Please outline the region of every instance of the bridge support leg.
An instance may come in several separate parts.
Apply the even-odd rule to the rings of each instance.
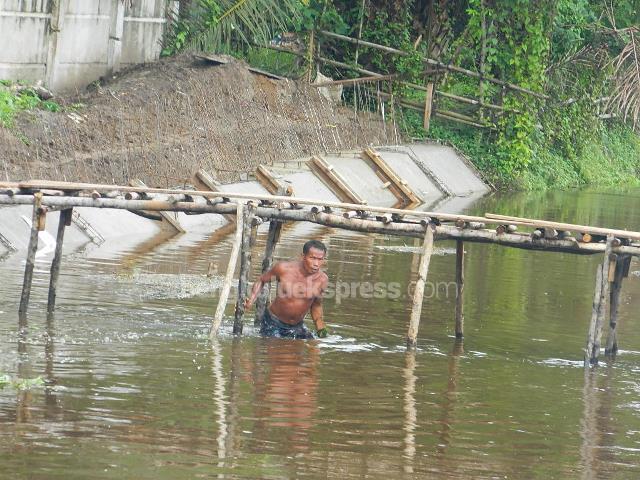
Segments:
[[[44,229],[46,214],[41,205],[42,197],[42,193],[34,193],[34,199],[31,230],[26,260],[24,277],[19,309],[19,317],[25,317],[28,309],[33,277],[33,273],[35,265],[35,257],[38,245],[38,232]]]
[[[464,281],[464,242],[461,240],[457,240],[456,245],[456,299],[455,322],[455,335],[458,340],[464,337],[464,322],[463,303]]]
[[[273,265],[273,257],[276,245],[280,237],[282,226],[282,222],[277,220],[270,221],[264,257],[262,261],[262,274],[268,271]],[[265,284],[262,289],[256,302],[256,312],[254,324],[257,328],[259,326],[267,304],[269,294],[270,286],[269,284]]]
[[[612,270],[610,273],[611,267],[616,265],[612,261],[612,257],[611,253],[613,240],[613,236],[609,236],[607,240],[603,262],[597,266],[596,283],[592,311],[592,315],[590,324],[585,352],[584,363],[585,367],[597,364],[600,351],[603,325],[607,306],[607,298],[609,294],[609,289],[610,275],[614,275]]]
[[[429,267],[431,257],[433,252],[434,234],[434,227],[429,223],[427,226],[422,249],[422,256],[418,274],[418,279],[416,284],[413,298],[413,302],[410,320],[407,336],[407,348],[415,348],[417,341],[417,337],[421,313],[424,294],[424,289]]]
[[[244,304],[248,291],[248,277],[250,272],[251,262],[251,251],[253,232],[254,228],[253,223],[255,207],[252,203],[249,203],[243,214],[240,265],[240,269],[238,285],[238,291],[235,312],[233,330],[233,335],[241,335],[243,328],[243,318],[245,309]]]
[[[631,260],[631,256],[617,256],[615,263],[615,270],[613,282],[611,286],[610,299],[610,312],[609,331],[605,351],[605,355],[614,357],[618,350],[617,339],[617,322],[623,279],[628,276]]]
[[[54,258],[52,262],[50,273],[50,282],[47,306],[47,312],[49,313],[54,312],[57,289],[57,285],[60,269],[60,265],[61,261],[65,227],[71,225],[72,215],[73,209],[70,208],[60,211]]]
[[[216,336],[221,323],[228,298],[231,285],[242,241],[242,232],[244,205],[238,201],[236,213],[236,232],[232,249],[230,256],[224,281],[220,293],[219,300],[211,327],[210,336],[212,338]]]

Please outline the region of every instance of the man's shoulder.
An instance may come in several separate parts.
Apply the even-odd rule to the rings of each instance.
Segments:
[[[272,268],[272,269],[277,272],[283,273],[289,271],[296,266],[296,262],[290,261],[280,261],[275,263],[274,264]]]

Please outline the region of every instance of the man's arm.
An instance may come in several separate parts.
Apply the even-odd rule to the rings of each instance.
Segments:
[[[321,291],[319,295],[315,298],[311,306],[310,311],[311,316],[315,326],[318,337],[325,338],[328,334],[328,333],[323,317],[323,313],[322,296],[327,287],[328,283],[328,277],[324,277],[321,287]]]
[[[310,309],[310,313],[316,329],[316,331],[327,329],[323,319],[323,314],[322,297],[316,297],[313,302]]]
[[[278,278],[281,268],[281,263],[277,263],[272,266],[272,268],[260,276],[258,280],[254,284],[250,294],[245,301],[244,306],[245,310],[249,309],[253,304],[257,298],[264,284],[270,282],[274,278]]]

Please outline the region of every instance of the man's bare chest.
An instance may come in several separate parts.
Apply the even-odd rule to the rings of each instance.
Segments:
[[[310,277],[283,276],[278,279],[278,292],[279,296],[290,298],[303,299],[311,300],[321,295],[322,291],[320,283],[317,279]]]

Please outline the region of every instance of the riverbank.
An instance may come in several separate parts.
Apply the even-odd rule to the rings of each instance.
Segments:
[[[501,190],[535,190],[640,185],[640,137],[629,128],[617,123],[606,124],[599,120],[568,149],[566,139],[553,145],[550,125],[545,134],[538,132],[533,143],[532,158],[526,166],[514,171],[504,171],[500,152],[493,133],[435,118],[428,133],[421,129],[422,118],[413,118],[414,112],[402,112],[402,121],[396,121],[388,113],[384,120],[380,112],[365,112],[338,105],[319,89],[302,82],[273,78],[250,71],[245,63],[238,61],[216,66],[186,54],[120,72],[116,77],[93,84],[75,95],[55,99],[56,109],[38,108],[17,112],[10,125],[0,127],[0,178],[13,181],[40,178],[106,183],[126,183],[133,177],[155,186],[173,186],[186,183],[194,171],[202,167],[216,173],[223,182],[242,180],[259,165],[341,150],[360,149],[370,145],[398,144],[409,139],[435,140],[451,144],[471,160],[482,174]]]
[[[529,191],[553,189],[565,190],[574,188],[591,187],[640,186],[640,137],[629,128],[619,124],[593,127],[595,131],[590,140],[581,145],[577,145],[576,152],[571,156],[565,155],[541,140],[535,143],[532,160],[523,171],[506,174],[498,172],[499,152],[489,135],[474,129],[461,129],[447,122],[435,120],[428,136],[433,139],[450,143],[472,160],[476,166],[499,190],[516,191]]]

